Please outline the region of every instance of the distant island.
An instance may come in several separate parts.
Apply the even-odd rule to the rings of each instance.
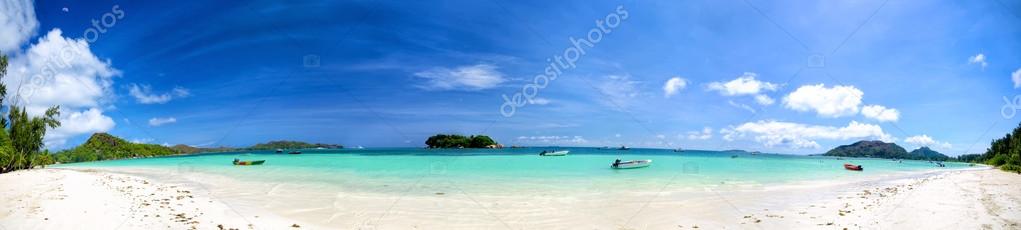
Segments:
[[[225,147],[201,148],[180,144],[169,147],[155,144],[133,143],[107,133],[95,133],[85,142],[77,147],[57,152],[52,155],[52,160],[47,160],[42,164],[67,163],[145,157],[163,156],[181,154],[190,154],[208,152],[256,151],[282,149],[307,149],[318,148],[341,149],[342,145],[333,144],[311,143],[296,141],[273,141],[257,144],[250,147],[242,148]]]
[[[887,143],[880,141],[860,141],[849,145],[842,145],[826,152],[823,156],[852,157],[867,157],[893,159],[926,160],[941,161],[945,161],[952,158],[926,147],[922,147],[918,149],[908,152],[902,147],[894,143]]]
[[[58,152],[53,157],[54,161],[63,163],[105,160],[140,157],[146,157],[161,156],[179,154],[179,152],[165,146],[154,144],[149,144],[133,143],[106,133],[95,133],[84,143],[76,147]]]
[[[465,136],[453,134],[437,134],[428,138],[425,143],[428,148],[502,148],[503,146],[499,144],[489,137],[484,135],[476,135],[467,137]]]

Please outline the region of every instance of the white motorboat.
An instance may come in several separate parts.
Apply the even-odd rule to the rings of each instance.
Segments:
[[[612,164],[611,165],[612,168],[617,169],[627,169],[640,168],[647,167],[651,165],[652,161],[651,159],[646,159],[648,160],[641,160],[621,161],[617,161]]]
[[[556,151],[550,152],[544,151],[539,154],[541,156],[565,156],[570,152],[567,150],[562,150],[560,151]]]

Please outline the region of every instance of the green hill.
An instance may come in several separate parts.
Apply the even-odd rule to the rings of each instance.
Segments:
[[[904,159],[908,159],[907,151],[903,148],[893,143],[887,143],[880,141],[860,141],[849,145],[842,145],[826,152],[824,156],[855,157],[895,158]]]
[[[876,158],[899,159],[924,160],[931,160],[944,161],[950,159],[949,157],[926,147],[922,147],[918,149],[908,152],[902,147],[894,143],[887,143],[880,141],[860,141],[849,145],[842,145],[826,152],[823,156],[854,157],[869,157]]]
[[[933,160],[938,161],[945,161],[950,159],[950,157],[926,147],[921,147],[921,148],[914,150],[909,153],[915,159]]]
[[[95,133],[84,143],[74,148],[61,151],[54,155],[54,159],[58,162],[65,163],[89,161],[119,159],[126,158],[160,156],[178,154],[178,151],[164,146],[153,144],[148,144],[132,143],[122,139],[106,133]]]

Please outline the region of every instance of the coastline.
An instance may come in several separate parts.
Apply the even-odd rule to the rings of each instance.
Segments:
[[[993,169],[928,172],[863,181],[764,187],[733,185],[707,186],[701,191],[677,191],[669,189],[637,193],[591,194],[556,193],[525,195],[475,195],[448,189],[446,194],[434,193],[436,185],[407,186],[405,195],[358,193],[339,191],[307,191],[303,202],[266,202],[263,198],[308,190],[277,185],[265,191],[253,191],[238,197],[224,197],[216,191],[240,189],[226,182],[210,191],[187,184],[113,172],[88,169],[48,169],[21,170],[0,176],[1,194],[0,226],[6,230],[21,229],[69,229],[75,226],[90,226],[107,229],[151,229],[167,227],[174,229],[217,229],[220,224],[226,229],[348,229],[355,228],[400,229],[419,228],[434,229],[521,228],[618,229],[765,228],[796,228],[857,229],[922,227],[967,229],[998,228],[1021,228],[1021,176]]]

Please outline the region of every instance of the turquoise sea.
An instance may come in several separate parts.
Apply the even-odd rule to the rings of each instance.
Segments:
[[[555,148],[570,151],[569,156],[543,157],[537,155],[541,150],[554,148],[479,149],[440,149],[390,148],[375,149],[304,150],[302,154],[293,155],[268,152],[237,152],[79,163],[59,165],[58,168],[89,168],[131,172],[172,179],[193,174],[214,175],[245,182],[273,184],[304,184],[341,189],[348,191],[379,193],[398,193],[404,191],[403,186],[415,184],[434,185],[479,193],[496,194],[543,191],[621,191],[663,189],[702,189],[708,186],[764,187],[774,185],[835,181],[864,180],[878,177],[902,175],[939,170],[965,169],[973,166],[963,163],[947,162],[945,168],[926,161],[826,157],[691,150],[680,152],[663,149],[633,149],[626,151],[591,148]],[[617,170],[608,167],[617,158],[624,160],[652,159],[653,163],[649,168]],[[235,166],[230,163],[235,157],[244,160],[267,160],[263,166]],[[860,172],[843,170],[843,163],[862,164],[866,170]]]

